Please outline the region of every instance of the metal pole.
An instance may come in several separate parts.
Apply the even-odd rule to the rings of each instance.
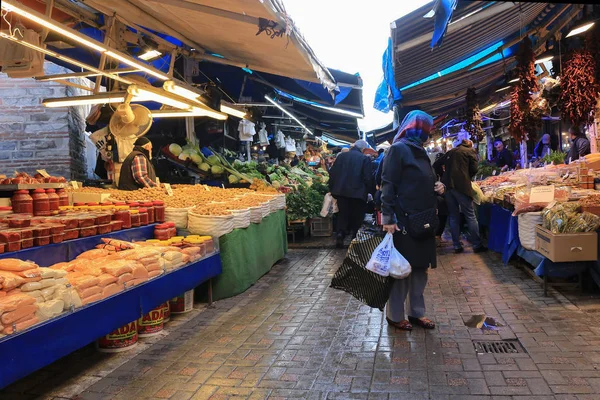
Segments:
[[[104,45],[108,47],[113,32],[113,28],[115,24],[115,18],[116,12],[112,17],[108,17],[105,26],[105,32]],[[101,54],[98,70],[104,70],[106,62],[107,57],[105,52]],[[98,94],[100,91],[101,83],[102,79],[102,75],[99,75],[96,79],[94,90],[94,94]]]

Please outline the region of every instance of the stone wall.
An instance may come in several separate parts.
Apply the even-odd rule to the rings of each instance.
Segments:
[[[89,92],[52,82],[39,82],[31,78],[15,79],[0,73],[0,174],[12,175],[14,171],[23,171],[34,175],[36,169],[43,168],[52,174],[74,179],[82,179],[86,177],[86,155],[85,117],[89,107],[47,108],[40,103],[45,98],[76,96]],[[46,61],[44,68],[46,74],[66,73],[71,71]],[[76,83],[89,85],[89,81],[81,79]]]

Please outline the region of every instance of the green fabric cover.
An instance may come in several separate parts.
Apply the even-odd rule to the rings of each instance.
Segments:
[[[237,229],[230,233],[221,237],[219,242],[222,265],[222,273],[213,280],[213,299],[217,300],[234,296],[244,292],[261,277],[268,272],[276,262],[284,258],[288,249],[286,227],[286,215],[284,210],[280,210],[262,219],[261,224],[251,224],[247,229]]]

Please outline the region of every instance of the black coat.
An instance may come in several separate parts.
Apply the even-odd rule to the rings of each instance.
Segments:
[[[506,148],[504,148],[497,156],[495,160],[497,167],[502,168],[508,165],[508,168],[511,169],[515,167],[513,154]]]
[[[577,137],[573,142],[569,151],[565,157],[565,163],[569,163],[570,161],[574,161],[591,153],[591,149],[589,140],[584,137]]]
[[[477,172],[478,167],[475,150],[463,143],[447,153],[445,163],[445,172],[442,181],[447,189],[453,189],[472,198],[473,193],[471,180]]]
[[[396,223],[402,228],[404,221],[404,213],[412,214],[437,208],[437,199],[434,189],[436,178],[429,158],[424,148],[404,139],[391,146],[384,160],[382,179],[382,204],[383,224],[392,224]],[[410,263],[413,268],[436,268],[436,249],[435,236],[424,240],[416,240],[407,234],[399,231],[395,236],[395,244],[397,249]]]
[[[329,182],[330,191],[333,197],[344,197],[356,199],[360,199],[366,201],[368,193],[373,192],[373,178],[371,162],[370,158],[362,153],[358,148],[352,148],[349,152],[339,154],[329,172],[330,177]]]

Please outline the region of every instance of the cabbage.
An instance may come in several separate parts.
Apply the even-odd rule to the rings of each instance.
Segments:
[[[190,157],[194,163],[199,164],[201,164],[203,161],[202,157],[198,154],[196,153],[192,153],[190,156]]]
[[[215,175],[219,175],[223,173],[224,169],[222,167],[218,166],[212,166],[211,169],[211,173]]]
[[[210,165],[206,163],[201,163],[199,166],[200,170],[204,171],[205,172],[209,172],[211,169]]]
[[[169,147],[169,151],[175,156],[177,157],[183,152],[182,147],[175,143],[171,143]]]

